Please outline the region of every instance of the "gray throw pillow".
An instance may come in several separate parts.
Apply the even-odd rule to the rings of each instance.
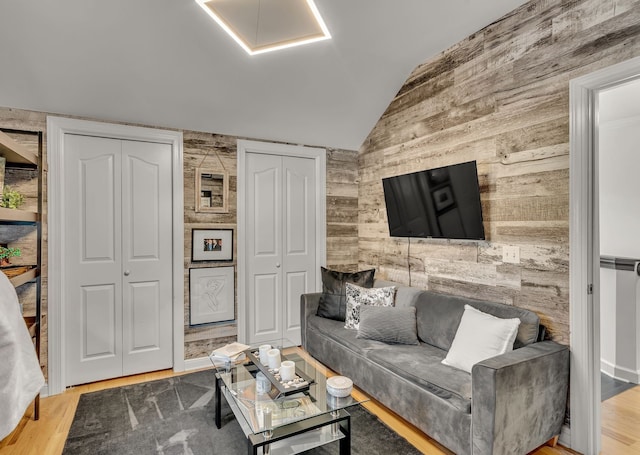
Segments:
[[[341,321],[345,321],[346,315],[346,282],[352,283],[365,288],[373,288],[375,269],[366,270],[352,273],[335,271],[321,267],[321,273],[323,289],[316,315],[318,316]]]
[[[377,288],[363,288],[347,282],[346,285],[346,311],[345,328],[350,329],[358,329],[360,320],[360,308],[362,305],[381,306],[394,306],[395,300],[396,286]]]
[[[416,312],[415,307],[392,307],[370,306],[364,305],[360,307],[360,321],[357,338],[370,339],[389,343],[415,345],[419,344],[417,335],[416,316]]]

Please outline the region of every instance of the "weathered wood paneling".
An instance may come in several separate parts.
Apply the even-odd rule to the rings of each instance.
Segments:
[[[450,293],[505,302],[537,311],[548,328],[551,338],[569,343],[569,80],[640,54],[640,2],[631,0],[579,0],[569,1],[533,0],[432,59],[416,67],[359,150],[359,197],[358,201],[359,267],[376,267],[378,277]],[[408,240],[389,238],[381,180],[386,177],[472,160],[477,160],[487,241],[479,242],[451,242],[436,240],[412,240],[410,261],[407,260]],[[502,246],[519,245],[521,262],[515,265],[502,263]]]
[[[189,268],[225,266],[234,266],[237,274],[237,245],[240,240],[237,235],[237,157],[236,146],[237,138],[229,136],[183,130],[183,140],[184,162],[183,166],[184,186],[184,221],[185,225],[184,254],[185,267],[184,274],[184,303],[185,359],[197,358],[207,355],[215,348],[237,338],[237,326],[235,322],[191,327],[189,323]],[[198,167],[229,172],[229,213],[203,213],[195,211],[195,174]],[[210,263],[192,262],[192,229],[234,229],[234,249],[232,262]],[[235,293],[237,299],[237,289]]]
[[[346,271],[355,271],[358,267],[358,152],[352,151],[329,149],[327,155],[326,188],[327,198],[326,207],[327,229],[327,267],[337,270]]]
[[[184,304],[185,358],[190,359],[206,355],[215,348],[237,339],[237,324],[233,323],[198,327],[189,327],[189,267],[209,267],[217,264],[191,262],[191,232],[193,228],[230,228],[236,230],[237,224],[237,137],[190,131],[183,131],[184,143],[184,162],[183,167],[184,189],[184,221],[185,225],[184,248],[184,281],[185,287]],[[327,149],[327,267],[348,271],[358,269],[358,239],[357,234],[358,200],[358,155],[356,151]],[[195,213],[195,171],[199,166],[216,169],[224,168],[230,174],[229,197],[229,214]],[[0,107],[0,127],[44,132],[45,160],[46,156],[46,113]],[[36,253],[30,248],[35,231],[32,227],[20,227],[8,231],[0,226],[0,237],[8,239],[11,245],[23,248],[23,257],[12,260],[16,264],[32,262],[29,258]],[[5,183],[15,187],[27,196],[26,206],[34,206],[36,193],[35,180],[25,170],[10,170]],[[41,360],[46,376],[47,372],[47,272],[45,266],[43,274],[43,324],[42,331]],[[25,314],[35,314],[35,295],[33,286],[25,285],[20,290],[21,299],[25,302]],[[31,149],[34,147],[32,136],[14,135],[14,139]],[[46,266],[47,252],[47,228],[45,219],[43,226],[43,261]],[[218,263],[222,266],[237,265],[237,242],[242,241],[234,234],[234,262]]]

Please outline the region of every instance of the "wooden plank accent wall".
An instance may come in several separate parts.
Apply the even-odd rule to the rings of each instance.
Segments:
[[[327,196],[326,207],[327,229],[327,267],[335,270],[346,271],[357,271],[358,265],[358,169],[357,152],[333,149],[328,149],[327,155],[326,188]]]
[[[493,300],[530,309],[539,314],[554,341],[569,343],[569,80],[640,55],[640,2],[629,0],[533,0],[423,64],[413,71],[359,150],[359,186],[358,219],[360,268],[377,267],[379,277],[408,284],[407,239],[389,238],[381,178],[477,159],[487,241],[475,242],[411,239],[411,285],[444,292]],[[517,245],[520,249],[521,264],[502,263],[502,246]]]
[[[243,241],[235,236],[237,225],[237,156],[236,149],[237,137],[183,130],[184,154],[183,176],[184,180],[184,221],[185,225],[184,250],[184,280],[185,285],[184,308],[185,359],[203,357],[215,348],[237,339],[237,328],[235,323],[189,327],[189,267],[201,267],[237,265],[237,241]],[[358,217],[357,151],[327,149],[327,267],[348,271],[357,269],[358,253],[357,221]],[[229,197],[229,214],[195,213],[195,171],[199,166],[216,169],[225,168],[230,174]],[[192,228],[234,228],[234,261],[215,263],[191,263],[191,232]],[[46,162],[46,113],[0,107],[0,127],[44,132],[44,150]],[[46,376],[47,372],[47,273],[46,269],[47,255],[47,228],[46,216],[43,225],[43,290],[42,308],[43,316],[41,360]],[[13,231],[12,246],[26,245],[25,236],[34,235],[33,228],[26,228],[21,231]],[[21,298],[28,302],[34,299],[35,295],[28,284],[19,289]],[[32,204],[34,187],[22,183],[20,190],[27,194],[27,205]],[[13,135],[15,140],[31,148],[34,146],[32,137]],[[24,175],[10,175],[6,183],[19,182]],[[35,306],[26,304],[25,313],[35,312]],[[17,264],[29,257],[28,250],[24,258],[17,258],[13,261]],[[29,172],[22,170],[9,173],[20,173]],[[46,209],[46,187],[45,183],[45,213]]]

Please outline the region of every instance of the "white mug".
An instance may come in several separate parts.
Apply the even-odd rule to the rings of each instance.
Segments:
[[[272,349],[267,352],[268,360],[268,367],[271,369],[275,369],[280,368],[281,359],[280,354],[280,350],[278,349]]]
[[[259,355],[260,363],[263,365],[268,365],[268,351],[272,349],[271,345],[265,344],[266,345],[261,345],[259,348]]]
[[[295,362],[286,360],[281,362],[280,370],[279,371],[282,381],[289,381],[295,378]]]

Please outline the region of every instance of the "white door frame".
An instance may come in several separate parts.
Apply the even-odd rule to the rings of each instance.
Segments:
[[[571,367],[570,397],[571,409],[571,448],[586,455],[598,455],[601,445],[601,432],[600,336],[599,265],[598,170],[598,91],[640,78],[640,56],[570,81],[570,323]]]
[[[63,216],[65,196],[63,183],[65,178],[64,159],[64,134],[73,134],[168,144],[172,147],[173,237],[173,264],[172,268],[173,282],[173,371],[184,371],[184,247],[183,170],[183,136],[181,132],[105,123],[67,118],[47,116],[48,204],[48,321],[48,395],[58,394],[64,391],[65,385],[64,307],[62,303],[65,299],[63,282],[66,278],[63,257],[65,251],[64,234],[66,221]]]
[[[246,278],[247,268],[245,262],[246,249],[244,240],[247,232],[245,208],[246,208],[246,196],[245,192],[246,180],[246,153],[258,153],[282,156],[310,158],[315,160],[316,188],[316,220],[318,220],[316,250],[316,291],[320,291],[321,281],[320,267],[326,264],[326,149],[275,143],[244,140],[238,140],[237,145],[237,215],[238,229],[237,244],[238,258],[237,262],[238,268],[238,341],[246,342],[248,334],[248,324],[246,296]]]

